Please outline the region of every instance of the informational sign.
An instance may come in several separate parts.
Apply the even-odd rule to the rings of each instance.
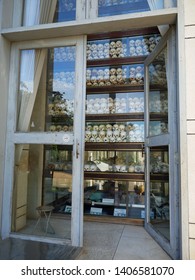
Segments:
[[[103,198],[102,201],[102,203],[107,204],[114,204],[114,199]]]
[[[64,212],[67,213],[71,213],[72,209],[72,206],[66,205],[65,210]]]
[[[102,208],[92,207],[90,209],[90,214],[95,215],[102,215]]]
[[[141,213],[141,218],[144,219],[145,217],[145,210],[142,210]],[[154,212],[152,210],[150,213],[150,218],[153,219],[154,219]]]
[[[114,211],[114,216],[119,217],[126,217],[126,209],[119,208],[115,208]]]

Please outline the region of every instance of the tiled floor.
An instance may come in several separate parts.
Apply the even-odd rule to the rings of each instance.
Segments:
[[[164,251],[145,230],[142,226],[138,226],[92,222],[84,222],[84,245],[82,249],[73,247],[67,244],[62,245],[28,240],[24,240],[17,238],[11,238],[0,242],[0,259],[37,260],[44,260],[54,259],[65,260],[69,259],[84,260],[169,260],[171,259]],[[59,229],[63,227],[62,219],[60,223],[56,221],[51,225],[55,227],[55,231],[59,233]]]

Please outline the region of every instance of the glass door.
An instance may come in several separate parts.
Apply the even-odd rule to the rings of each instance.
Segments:
[[[39,41],[14,44],[12,52],[13,62],[10,79],[19,87],[10,87],[10,97],[9,112],[12,112],[8,127],[7,163],[6,168],[8,174],[13,174],[8,183],[8,191],[5,195],[12,197],[12,214],[9,231],[26,235],[32,235],[38,238],[70,239],[74,246],[82,246],[83,200],[83,158],[85,126],[84,122],[85,102],[85,58],[84,53],[85,37],[77,37],[64,39]],[[10,217],[6,216],[9,222]]]
[[[145,60],[145,102],[146,106],[145,111],[145,119],[146,123],[145,138],[146,166],[146,213],[145,226],[148,231],[170,255],[173,258],[178,258],[178,211],[178,189],[177,156],[177,139],[176,134],[177,130],[176,123],[177,104],[176,91],[175,64],[175,38],[174,29],[172,28],[162,38],[160,43],[149,57]]]

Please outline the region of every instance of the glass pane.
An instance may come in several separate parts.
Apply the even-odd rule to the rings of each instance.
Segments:
[[[169,165],[168,146],[163,146],[165,147],[151,148],[150,153],[150,208],[151,214],[150,221],[153,227],[165,237],[169,240],[170,238],[170,228],[169,205]]]
[[[134,64],[130,65],[115,66],[97,67],[92,67],[87,69],[87,87],[108,86],[112,86],[123,85],[125,84],[135,86],[144,84],[144,68],[143,64]]]
[[[28,144],[24,145],[16,145],[15,158],[15,172],[14,189],[12,213],[12,231],[31,235],[44,236],[46,235],[52,238],[61,238],[70,239],[71,225],[71,221],[70,217],[71,209],[72,177],[72,148],[68,146],[47,146],[36,144]],[[63,213],[63,219],[55,215],[55,213]]]
[[[43,203],[47,205],[52,203],[54,207],[54,212],[59,213],[70,213],[66,210],[71,208],[71,204],[72,182],[72,146],[61,146],[53,145],[51,146],[45,146],[45,154],[44,163],[45,171],[44,169],[45,175],[43,181]]]
[[[50,23],[54,22],[58,22],[75,20],[76,18],[76,0],[45,0],[47,1],[39,0],[25,0],[24,5],[23,27],[24,26],[30,26],[34,25]]]
[[[86,178],[84,189],[84,210],[85,214],[96,215],[110,216],[119,217],[125,217],[143,219],[145,214],[144,195],[144,182],[135,181],[101,180],[97,180],[93,179],[87,180]]]
[[[92,40],[88,41],[87,46],[87,60],[94,60],[101,59],[116,58],[144,56],[150,54],[154,49],[159,42],[161,38],[162,37],[158,34],[152,34],[148,35],[143,35],[127,37],[123,37],[99,40]]]
[[[152,136],[168,133],[168,96],[167,75],[167,67],[166,69],[167,61],[167,48],[165,48],[155,59],[149,66],[149,135]]]
[[[102,94],[104,93],[94,94],[89,94],[87,95],[86,106],[86,114],[90,115],[105,114],[115,114],[136,113],[144,113],[144,93],[142,92],[127,92],[123,93],[110,93]]]
[[[75,20],[76,18],[76,0],[58,0],[57,3],[57,5],[54,17],[54,22],[59,22]]]
[[[85,159],[84,170],[88,172],[109,172],[132,173],[144,173],[144,159],[143,155],[141,151],[108,151],[104,150],[106,151],[86,151],[85,154]]]
[[[73,45],[72,47],[64,47],[49,49],[48,72],[48,86],[47,101],[46,124],[46,131],[64,131],[64,132],[73,130],[74,106],[75,77],[75,55],[76,49]]]
[[[18,109],[18,117],[17,130],[22,132],[33,131],[46,131],[57,132],[61,131],[65,132],[73,130],[74,106],[75,76],[75,55],[76,49],[73,45],[66,47],[62,47],[36,50],[22,50],[21,53],[20,79],[19,84]]]
[[[104,143],[111,142],[144,142],[144,122],[142,121],[135,121],[131,122],[106,122],[108,123],[100,122],[86,122],[85,141],[88,142],[106,142]]]
[[[176,7],[177,5],[177,0],[172,0],[168,1],[158,0],[154,1],[148,0],[98,0],[98,13],[99,17],[105,16],[118,15],[123,14],[140,12],[168,8]]]
[[[150,10],[149,7],[148,2],[145,0],[121,0],[98,0],[98,14],[100,17],[105,16],[118,15],[122,14],[133,13],[142,11],[146,11]]]

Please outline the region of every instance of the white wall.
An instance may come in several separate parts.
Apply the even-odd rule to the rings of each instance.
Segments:
[[[188,240],[189,242],[189,258],[195,260],[195,15],[195,0],[189,0],[184,2],[184,9],[185,39],[185,48],[186,70],[186,111],[187,133],[187,148],[188,152],[187,163],[187,178],[188,184],[187,188],[188,190],[189,212],[188,224],[189,236]]]
[[[6,131],[6,118],[7,114],[8,92],[8,88],[9,66],[10,43],[0,35],[0,70],[1,68],[0,75],[0,205],[2,205],[3,186],[4,178],[4,162],[5,153]],[[3,10],[2,11],[2,6],[3,0],[0,0],[0,31],[1,29],[2,23],[4,20],[6,16]],[[2,207],[0,207],[0,229],[1,231],[2,211]]]

